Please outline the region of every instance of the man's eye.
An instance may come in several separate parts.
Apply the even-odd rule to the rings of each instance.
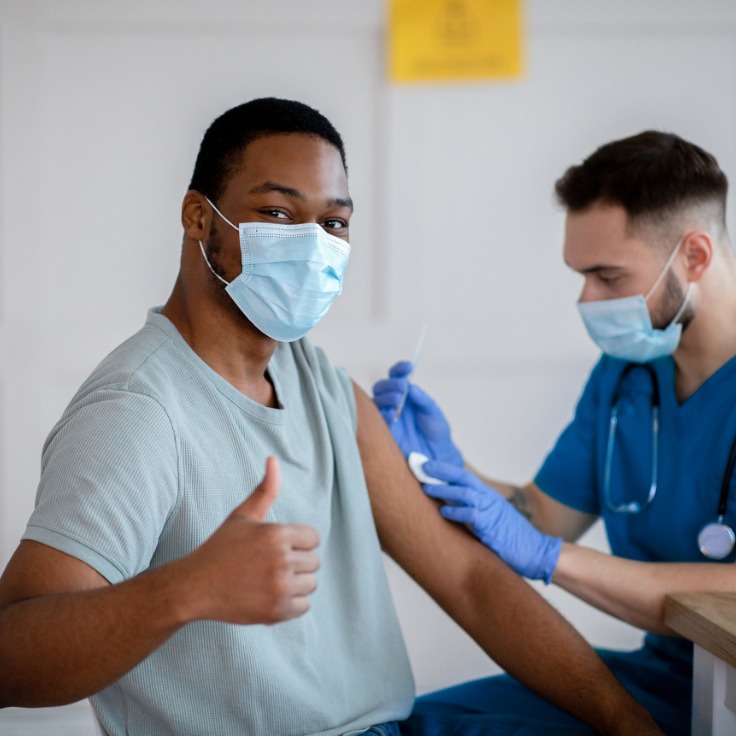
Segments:
[[[263,214],[272,217],[276,219],[288,219],[288,215],[284,212],[280,210],[272,210],[268,209],[266,210],[262,210]]]
[[[330,230],[342,230],[347,229],[348,225],[345,221],[338,219],[327,219],[323,224],[323,228]]]

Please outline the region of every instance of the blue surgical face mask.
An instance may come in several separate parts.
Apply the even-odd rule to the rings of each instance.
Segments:
[[[647,294],[614,299],[578,303],[578,308],[589,335],[602,351],[610,356],[631,362],[645,363],[673,353],[678,346],[682,331],[682,325],[678,322],[689,301],[694,284],[690,284],[680,307],[670,324],[665,329],[655,329],[652,325],[647,302],[670,268],[682,244],[682,239],[677,245],[668,259],[662,271]]]
[[[290,342],[302,338],[326,314],[334,299],[342,292],[342,282],[350,251],[350,245],[345,241],[329,234],[320,226],[313,223],[290,225],[263,223],[240,223],[238,228],[224,216],[211,201],[206,199],[225,222],[239,232],[241,253],[242,273],[229,283],[213,270],[207,258],[203,243],[199,242],[201,251],[212,273],[226,285],[226,291],[245,316],[262,332],[275,340]]]

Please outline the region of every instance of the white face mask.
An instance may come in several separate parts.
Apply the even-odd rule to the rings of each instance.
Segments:
[[[603,352],[610,356],[631,362],[644,363],[673,353],[678,346],[682,331],[682,326],[679,321],[689,301],[693,287],[693,282],[689,285],[681,306],[668,326],[662,330],[653,328],[647,302],[666,275],[679,251],[683,241],[680,240],[667,261],[662,271],[646,295],[638,295],[615,299],[587,302],[578,302],[578,309],[588,332],[593,340]]]
[[[291,225],[264,223],[240,223],[238,227],[224,217],[213,203],[207,199],[217,214],[229,225],[239,232],[241,252],[242,272],[229,284],[213,270],[207,258],[203,243],[199,242],[202,255],[213,274],[226,285],[226,291],[245,316],[262,332],[275,340],[289,342],[300,339],[325,315],[334,300],[342,291],[342,283],[351,247],[346,241],[329,234],[320,226],[314,223]]]

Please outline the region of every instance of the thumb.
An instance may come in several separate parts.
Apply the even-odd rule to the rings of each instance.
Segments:
[[[413,371],[414,367],[412,362],[408,361],[399,361],[390,367],[389,372],[389,378],[407,378]]]
[[[253,491],[246,500],[233,510],[233,515],[243,516],[255,521],[261,522],[276,499],[280,490],[280,471],[277,457],[269,456],[266,461],[266,467],[264,476],[261,482]]]

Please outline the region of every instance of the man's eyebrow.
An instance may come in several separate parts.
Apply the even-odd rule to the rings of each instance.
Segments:
[[[328,204],[331,206],[345,207],[353,211],[354,207],[352,198],[336,198],[329,201]]]
[[[249,194],[260,194],[273,192],[277,192],[289,197],[303,201],[306,200],[306,195],[302,192],[293,188],[282,185],[272,181],[266,181],[249,190]],[[328,206],[333,206],[348,207],[351,211],[354,209],[352,198],[335,198],[328,201]]]
[[[305,200],[306,196],[298,190],[271,181],[267,181],[249,190],[251,194],[257,194],[273,192],[278,192],[290,197],[301,200]]]

